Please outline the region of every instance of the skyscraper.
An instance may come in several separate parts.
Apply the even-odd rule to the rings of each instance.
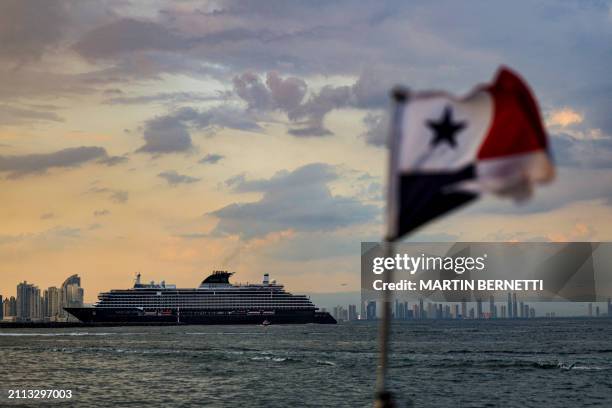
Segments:
[[[490,295],[489,300],[489,308],[490,318],[496,318],[496,312],[494,296],[492,295]]]
[[[60,307],[62,295],[62,291],[56,287],[50,287],[44,291],[43,301],[44,307],[44,318],[52,321],[56,321],[59,319],[61,310]]]
[[[16,299],[13,295],[9,298],[5,298],[2,305],[4,319],[15,318],[16,314]]]
[[[0,321],[3,320],[4,316],[3,303],[3,299],[1,294],[0,297]]]
[[[40,296],[40,290],[35,285],[27,283],[27,280],[17,285],[16,312],[17,320],[24,321],[36,320],[42,318],[42,300]]]
[[[425,318],[424,303],[423,299],[421,297],[419,300],[419,319],[423,319]]]
[[[377,316],[376,315],[376,302],[374,301],[369,301],[367,305],[366,312],[366,316],[367,320],[376,320]]]
[[[512,304],[511,295],[509,292],[507,295],[507,306],[508,318],[512,318]]]
[[[348,310],[348,320],[351,321],[357,320],[358,317],[356,309],[356,305],[349,305]]]
[[[478,319],[482,319],[483,318],[482,301],[479,297],[477,300],[477,311],[476,315]]]
[[[518,308],[517,302],[517,298],[516,293],[513,293],[512,304],[512,314],[513,318],[517,318],[518,316],[518,312],[517,308]]]
[[[468,318],[467,317],[467,302],[465,298],[462,299],[461,308],[461,317],[464,319]]]
[[[70,320],[75,320],[76,318],[66,312],[63,308],[70,307],[83,307],[83,299],[84,295],[83,290],[80,286],[81,284],[81,279],[76,273],[67,278],[61,286],[61,293],[60,316],[65,319]]]

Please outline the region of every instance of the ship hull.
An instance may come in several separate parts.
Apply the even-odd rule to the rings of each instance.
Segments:
[[[310,323],[325,324],[336,324],[336,320],[327,312],[316,312],[309,310],[299,311],[274,311],[252,312],[241,312],[220,310],[216,311],[204,311],[196,309],[189,309],[158,311],[149,311],[136,308],[105,308],[84,307],[80,308],[66,308],[65,310],[85,324],[106,324],[129,325],[133,324],[152,325],[158,324],[163,325],[175,324],[180,325],[233,325],[244,324],[257,325],[266,323],[275,324],[306,324]]]

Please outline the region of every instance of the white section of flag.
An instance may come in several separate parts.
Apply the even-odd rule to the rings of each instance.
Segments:
[[[490,127],[493,113],[493,103],[490,93],[484,90],[479,90],[460,100],[446,93],[427,93],[411,95],[405,106],[402,118],[401,129],[402,135],[399,148],[398,170],[405,173],[420,172],[418,173],[455,171],[475,162],[477,152]],[[432,149],[431,142],[436,135],[431,128],[426,125],[430,121],[439,121],[447,107],[451,109],[453,122],[465,122],[465,128],[457,132],[456,137],[457,146],[453,147],[444,142],[438,144]]]

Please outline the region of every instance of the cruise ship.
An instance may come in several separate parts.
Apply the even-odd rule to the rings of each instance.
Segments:
[[[229,280],[233,273],[226,271],[214,271],[196,288],[181,288],[161,282],[141,283],[141,274],[137,275],[133,288],[113,290],[99,294],[97,303],[89,307],[69,307],[64,309],[84,323],[117,324],[296,324],[312,323],[335,324],[336,320],[328,313],[319,311],[306,295],[294,295],[284,290],[284,286],[271,280],[266,272],[261,284],[232,284]]]

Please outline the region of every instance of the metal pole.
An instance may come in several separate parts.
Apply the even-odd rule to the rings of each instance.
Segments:
[[[401,88],[395,88],[392,92],[393,110],[390,124],[389,157],[387,210],[387,233],[383,244],[385,257],[394,257],[394,242],[397,236],[398,226],[398,212],[397,181],[398,157],[404,107],[408,97],[408,90]],[[375,408],[390,408],[396,406],[391,393],[387,387],[387,373],[390,344],[391,308],[392,292],[386,289],[383,293],[383,303],[382,318],[379,328],[379,364],[377,368],[376,397]],[[387,282],[392,282],[394,277],[394,269],[386,272]]]
[[[377,371],[376,398],[375,408],[390,408],[395,406],[391,393],[387,388],[387,373],[389,350],[391,318],[391,309],[392,295],[390,290],[383,291],[383,303],[382,318],[379,327],[379,363]],[[394,245],[392,240],[386,239],[384,243],[384,251],[385,257],[389,257],[393,256]],[[386,272],[387,282],[393,282],[394,270],[390,270]]]

